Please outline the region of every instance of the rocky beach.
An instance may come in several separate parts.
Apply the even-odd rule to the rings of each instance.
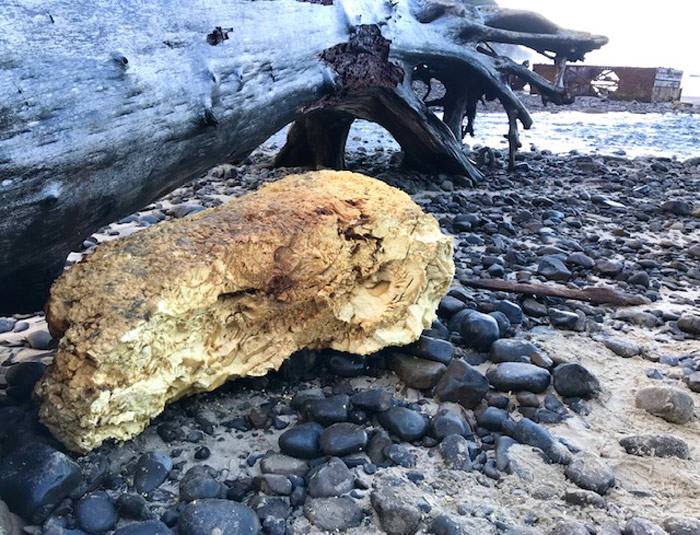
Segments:
[[[454,239],[456,275],[438,310],[438,318],[417,342],[364,357],[331,351],[300,351],[267,376],[229,382],[213,392],[186,397],[168,406],[138,437],[123,443],[108,442],[85,456],[66,451],[39,422],[31,391],[56,352],[42,312],[0,317],[0,535],[165,535],[294,534],[575,535],[700,535],[700,424],[696,412],[700,397],[700,113],[691,107],[579,99],[574,108],[543,108],[526,101],[538,117],[532,131],[523,133],[524,146],[513,172],[506,171],[507,149],[501,143],[504,116],[489,103],[477,118],[477,139],[467,139],[469,155],[486,177],[480,184],[461,176],[432,176],[400,169],[398,147],[389,134],[372,123],[357,122],[350,133],[346,156],[349,169],[381,180],[404,191]],[[285,138],[285,131],[276,134],[240,165],[223,164],[153,204],[94,233],[68,259],[67,270],[105,242],[227,202],[303,168],[267,168]],[[621,306],[527,293],[472,288],[473,280],[527,282],[574,290],[603,287],[643,298],[637,306]]]

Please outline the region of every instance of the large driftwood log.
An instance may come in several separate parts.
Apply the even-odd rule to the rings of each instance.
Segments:
[[[90,450],[108,438],[128,439],[142,430],[170,401],[195,392],[212,390],[232,377],[257,376],[278,368],[291,353],[302,348],[329,348],[361,354],[373,353],[386,346],[410,344],[433,321],[439,300],[447,290],[454,274],[451,239],[441,234],[437,221],[423,212],[406,194],[371,178],[346,172],[321,171],[304,175],[293,175],[233,202],[181,220],[164,223],[122,239],[101,245],[93,255],[68,270],[53,286],[46,312],[52,334],[61,338],[55,360],[36,389],[42,422],[72,451]]]
[[[277,164],[342,167],[345,139],[353,118],[374,120],[389,130],[403,147],[406,163],[425,170],[462,174],[478,181],[480,174],[462,152],[461,140],[415,95],[410,84],[417,65],[427,65],[437,73],[459,73],[458,80],[469,79],[469,85],[450,84],[445,113],[454,132],[481,94],[500,99],[508,111],[512,146],[517,146],[516,119],[528,128],[532,120],[506,83],[511,73],[530,77],[546,97],[561,102],[566,92],[492,52],[481,43],[517,43],[562,58],[579,59],[587,51],[603,45],[605,38],[563,30],[543,19],[524,12],[472,7],[467,0],[265,0],[162,0],[77,2],[70,0],[5,0],[0,11],[0,313],[38,310],[43,304],[51,282],[60,272],[67,254],[98,228],[136,210],[222,161],[239,161],[276,131],[296,120]]]

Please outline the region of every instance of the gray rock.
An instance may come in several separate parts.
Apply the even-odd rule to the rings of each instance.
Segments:
[[[559,521],[549,533],[549,535],[590,535],[586,527],[582,524],[576,521],[570,520],[562,520],[564,521]]]
[[[549,280],[560,281],[565,281],[569,280],[572,274],[561,259],[556,256],[549,255],[542,258],[538,267],[537,273]]]
[[[567,489],[564,494],[564,501],[569,504],[583,507],[592,506],[601,509],[605,509],[607,506],[605,499],[600,495],[593,491],[577,489]]]
[[[510,422],[508,429],[504,424],[505,430],[519,443],[539,448],[555,463],[564,464],[569,464],[571,460],[571,455],[568,451],[551,433],[541,426],[526,417],[515,423]]]
[[[459,331],[464,341],[470,346],[479,351],[488,351],[493,343],[500,337],[500,327],[495,318],[490,315],[477,312],[473,312],[466,315],[460,322],[459,327]]]
[[[664,212],[670,213],[674,215],[681,216],[686,216],[690,215],[692,209],[692,205],[686,201],[678,200],[668,200],[661,204],[660,209]]]
[[[669,535],[700,535],[700,519],[682,516],[672,516],[665,519],[663,523],[663,527]]]
[[[700,316],[689,314],[683,314],[678,320],[678,325],[679,329],[687,333],[695,335],[700,335]]]
[[[273,453],[264,456],[260,463],[261,472],[289,476],[298,476],[302,477],[306,476],[309,471],[309,464],[305,461],[281,454]]]
[[[354,487],[354,478],[350,470],[343,461],[337,458],[331,458],[327,464],[321,466],[314,471],[309,478],[308,487],[308,492],[311,497],[316,498],[339,496],[351,491]]]
[[[594,267],[594,269],[599,275],[607,277],[615,277],[623,270],[624,266],[622,262],[606,259],[602,259],[597,261]]]
[[[561,329],[581,331],[585,328],[585,315],[583,325],[581,319],[581,318],[577,313],[553,308],[549,308],[548,313],[552,326]]]
[[[30,332],[27,336],[27,341],[31,348],[39,350],[48,350],[54,348],[54,343],[52,337],[48,331],[44,330],[37,330]]]
[[[288,477],[277,474],[263,474],[256,477],[255,480],[256,487],[262,492],[271,496],[287,496],[291,494],[293,489],[292,483]]]
[[[694,402],[691,396],[686,392],[672,387],[662,386],[654,386],[644,388],[637,393],[635,400],[636,407],[642,409],[671,423],[685,424],[693,418],[694,412]]]
[[[598,528],[597,535],[621,535],[621,531],[619,527],[616,522],[612,521],[605,522]]]
[[[5,333],[12,331],[15,326],[16,322],[15,318],[5,317],[0,317],[0,334]]]
[[[540,393],[545,391],[550,383],[551,377],[549,372],[545,369],[532,364],[516,362],[505,362],[496,365],[488,370],[486,375],[492,386],[498,390],[505,391],[527,391],[535,393]]]
[[[625,449],[628,454],[643,456],[670,457],[672,456],[684,459],[690,459],[690,452],[688,444],[682,439],[666,434],[648,434],[644,435],[634,435],[626,437],[620,440],[621,446]]]
[[[406,483],[395,477],[387,476],[378,481],[375,489],[370,496],[371,503],[378,516],[382,529],[389,535],[413,535],[418,529],[421,518],[421,512],[417,507],[408,501],[408,496],[401,489]]]
[[[169,209],[168,213],[176,218],[183,218],[203,210],[205,209],[202,205],[188,204],[179,204],[174,206]]]
[[[450,364],[438,383],[435,390],[436,395],[440,401],[450,401],[459,403],[466,408],[473,408],[480,402],[489,390],[489,381],[482,373],[462,360],[458,359],[454,359]]]
[[[629,341],[616,338],[606,338],[603,343],[604,343],[606,347],[617,355],[624,358],[630,358],[638,355],[641,353],[641,349],[637,343],[633,341]]]
[[[10,507],[12,511],[30,522],[37,523],[44,521],[55,507],[80,484],[81,474],[79,465],[62,453],[45,444],[31,442],[20,447],[0,460],[0,498]]]
[[[363,511],[352,499],[345,497],[330,497],[326,498],[313,498],[307,499],[304,505],[304,515],[312,524],[326,531],[338,532],[345,533],[348,529],[357,527],[361,524],[363,517]]]
[[[688,387],[690,390],[696,393],[700,393],[700,370],[692,373],[686,378]]]
[[[439,362],[418,357],[394,353],[389,356],[390,367],[407,386],[421,390],[434,387],[447,369],[445,365]]]
[[[427,532],[434,535],[496,535],[497,531],[496,526],[490,523],[487,519],[481,518],[468,518],[442,514],[435,517],[430,524]],[[512,530],[507,532],[507,534],[513,534]]]
[[[597,457],[591,454],[582,453],[576,455],[566,469],[565,474],[568,479],[581,488],[586,490],[593,491],[601,495],[605,495],[608,490],[615,484],[615,477],[613,471],[601,460]]]
[[[628,520],[625,525],[624,530],[624,535],[667,535],[663,529],[657,525],[651,522],[641,518],[636,517]]]
[[[260,533],[261,527],[256,513],[248,507],[230,500],[212,499],[198,500],[184,507],[179,517],[178,524],[178,534],[183,535],[202,535],[206,534],[229,535],[256,535]]]
[[[137,463],[134,475],[134,487],[139,493],[146,494],[151,492],[162,484],[173,467],[172,459],[166,453],[157,451],[143,454],[139,459]]]
[[[472,436],[471,428],[463,415],[455,410],[446,409],[442,409],[431,419],[430,426],[431,434],[436,440],[441,440],[450,435],[457,434],[467,437]]]
[[[446,466],[451,469],[456,470],[464,470],[469,471],[471,468],[470,442],[460,435],[455,434],[447,437],[440,443],[439,450]]]
[[[327,455],[336,456],[343,456],[359,452],[363,450],[367,444],[368,439],[366,431],[360,425],[346,422],[334,424],[325,429],[321,434],[319,443],[322,452]]]
[[[580,252],[575,252],[568,256],[566,260],[567,264],[587,269],[591,268],[595,265],[595,261],[590,257]]]
[[[405,441],[413,441],[421,438],[428,432],[428,421],[426,417],[420,413],[405,407],[393,407],[390,409],[378,414],[377,419],[381,426],[392,434]]]
[[[512,338],[504,338],[498,340],[492,344],[490,351],[489,358],[493,363],[510,362],[519,362],[532,363],[532,357],[538,355],[540,352],[534,344],[524,340]]]
[[[653,314],[647,312],[637,311],[626,311],[622,310],[615,313],[614,318],[642,327],[649,328],[654,328],[660,324],[660,319]]]
[[[553,372],[553,381],[555,390],[563,397],[579,397],[588,399],[596,396],[601,392],[601,387],[597,378],[589,371],[581,365],[577,363],[571,363],[567,364],[562,364],[556,367]]]

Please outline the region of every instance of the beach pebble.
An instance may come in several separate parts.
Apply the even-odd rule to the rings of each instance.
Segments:
[[[180,501],[185,503],[200,499],[222,498],[225,494],[226,490],[223,485],[212,476],[207,468],[201,464],[188,470],[179,482],[179,495]]]
[[[606,338],[603,343],[609,349],[619,356],[625,358],[630,358],[638,355],[642,352],[639,346],[636,342],[615,338]]]
[[[485,352],[489,350],[491,346],[500,336],[500,329],[497,320],[489,315],[478,312],[473,312],[464,317],[459,324],[459,331],[465,343],[477,350]]]
[[[147,502],[142,495],[125,493],[119,495],[116,501],[116,507],[120,517],[138,520],[149,520],[153,518],[153,514],[150,510]]]
[[[21,362],[13,365],[7,370],[5,377],[8,387],[8,395],[18,401],[24,401],[28,400],[35,385],[42,376],[46,369],[46,365],[40,362]]]
[[[354,407],[365,411],[380,412],[387,410],[392,406],[392,396],[385,389],[376,388],[358,392],[351,397],[351,402]]]
[[[394,407],[386,411],[378,414],[377,418],[379,422],[388,432],[405,441],[414,441],[423,437],[428,432],[428,422],[427,418],[418,412],[404,407]]]
[[[338,423],[330,426],[321,433],[319,441],[320,448],[323,454],[333,456],[343,456],[348,455],[362,451],[367,444],[368,438],[366,431],[358,425],[351,423]]]
[[[573,312],[553,308],[549,308],[548,313],[552,326],[559,329],[583,331],[581,318],[579,315]]]
[[[339,496],[351,491],[354,487],[354,478],[350,470],[343,461],[337,458],[333,457],[325,464],[320,466],[310,475],[308,485],[308,492],[310,496],[314,498]]]
[[[564,520],[559,522],[549,531],[549,535],[590,535],[589,531],[582,523],[572,520]]]
[[[333,352],[328,359],[327,364],[329,370],[336,375],[343,377],[355,377],[363,374],[366,370],[367,362],[365,356],[339,352]]]
[[[665,519],[663,523],[663,527],[669,535],[700,535],[700,519],[683,516],[674,515]]]
[[[421,519],[421,511],[414,505],[408,501],[408,496],[401,490],[405,483],[395,477],[385,477],[377,483],[377,488],[370,495],[371,504],[378,516],[383,531],[390,535],[413,535],[418,529]]]
[[[288,477],[276,474],[263,474],[256,477],[254,481],[256,488],[265,494],[272,496],[288,496],[292,493],[293,487],[292,483]]]
[[[306,461],[289,456],[275,453],[268,453],[260,460],[260,468],[263,473],[267,473],[278,474],[288,476],[297,476],[302,477],[306,476],[309,471],[309,465]]]
[[[645,519],[635,517],[628,520],[625,525],[623,531],[624,535],[667,535],[665,531],[659,526]]]
[[[4,317],[0,317],[0,334],[4,334],[13,330],[17,322],[14,318]]]
[[[615,477],[613,471],[601,460],[597,457],[591,454],[582,453],[575,456],[570,464],[566,467],[565,474],[569,480],[581,488],[586,490],[593,491],[601,495],[605,495],[608,490],[615,484]]]
[[[321,424],[314,422],[307,422],[295,426],[287,430],[280,435],[278,442],[281,452],[286,455],[303,459],[311,459],[320,456],[320,449],[319,440],[324,428]]]
[[[151,492],[157,488],[162,484],[173,467],[172,459],[165,453],[156,451],[143,454],[139,459],[137,463],[134,475],[134,488],[140,493],[146,494]]]
[[[304,505],[304,515],[312,524],[323,530],[342,533],[346,532],[348,529],[358,527],[361,523],[364,516],[362,509],[351,499],[346,497],[329,497],[325,498],[315,498],[307,499]]]
[[[700,335],[700,316],[696,315],[688,314],[683,314],[678,320],[678,328],[687,333],[695,335]]]
[[[62,453],[45,444],[32,442],[20,447],[0,460],[0,497],[16,514],[33,523],[40,522],[47,518],[53,509],[80,484],[81,474],[79,465]]]
[[[503,300],[497,302],[494,306],[494,310],[502,313],[507,317],[511,324],[515,325],[519,325],[523,322],[524,316],[522,309],[519,305],[511,301],[507,300]]]
[[[620,440],[620,444],[628,454],[643,456],[670,457],[673,456],[682,459],[690,459],[690,450],[688,445],[683,439],[666,434],[645,434],[643,435],[633,435],[625,437]]]
[[[551,376],[549,372],[545,369],[528,363],[514,362],[504,362],[494,366],[487,371],[486,375],[491,385],[498,390],[508,392],[526,391],[536,393],[544,392],[550,384]]]
[[[483,399],[489,389],[489,381],[482,373],[462,360],[454,359],[450,364],[438,383],[435,390],[435,394],[440,401],[450,401],[459,403],[466,408],[473,408]]]
[[[448,341],[422,335],[416,342],[402,348],[411,354],[421,358],[441,363],[447,365],[451,362],[455,351],[454,345]]]
[[[118,519],[117,512],[113,504],[108,495],[104,492],[96,492],[81,499],[75,506],[75,515],[77,522],[81,529],[91,534],[101,534],[114,529]]]
[[[467,471],[471,469],[472,459],[470,452],[475,450],[477,444],[468,442],[463,436],[454,434],[447,437],[440,443],[439,448],[440,453],[447,467],[456,470],[465,470]]]
[[[207,500],[198,500],[189,504],[183,508],[178,521],[178,531],[179,535],[229,535],[256,535],[260,533],[261,527],[258,517],[254,511],[246,506],[229,500],[209,499]]]
[[[553,372],[553,384],[556,391],[564,398],[583,398],[588,399],[597,396],[601,390],[601,386],[598,380],[591,372],[581,365],[577,363],[570,363],[557,366]]]
[[[572,274],[561,259],[555,256],[544,256],[541,260],[537,270],[538,275],[540,275],[549,280],[558,281],[568,281]]]
[[[394,353],[389,356],[389,361],[391,368],[406,386],[420,390],[432,388],[436,385],[440,378],[446,370],[446,366],[442,363],[417,357]]]
[[[348,395],[342,394],[322,399],[314,400],[310,400],[304,404],[304,410],[309,419],[314,421],[324,426],[327,426],[335,423],[348,421],[350,401]]]
[[[524,340],[513,338],[503,338],[494,342],[491,347],[489,355],[489,360],[495,363],[508,362],[520,362],[531,363],[531,357],[539,352],[537,348],[531,343]]]
[[[671,423],[684,424],[688,422],[693,418],[694,412],[694,402],[690,394],[681,390],[672,387],[662,386],[654,386],[641,389],[637,394],[635,398],[635,403],[636,407],[644,410]]]
[[[431,435],[437,440],[441,440],[450,435],[455,434],[466,436],[472,436],[472,432],[469,424],[461,413],[454,410],[446,409],[442,409],[431,419],[430,426]]]
[[[168,526],[159,520],[150,520],[150,521],[134,523],[118,529],[114,532],[114,535],[173,535],[173,533]]]
[[[32,349],[43,350],[48,350],[53,348],[54,344],[53,339],[49,332],[45,330],[36,330],[31,332],[27,336],[27,341]]]

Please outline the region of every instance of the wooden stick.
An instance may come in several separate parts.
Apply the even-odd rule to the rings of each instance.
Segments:
[[[501,280],[478,279],[461,281],[464,286],[476,288],[545,296],[556,297],[585,301],[596,305],[603,304],[617,306],[630,306],[647,304],[650,302],[645,296],[628,294],[604,287],[593,287],[582,289],[573,289],[566,287],[532,283],[521,283],[513,281]]]

